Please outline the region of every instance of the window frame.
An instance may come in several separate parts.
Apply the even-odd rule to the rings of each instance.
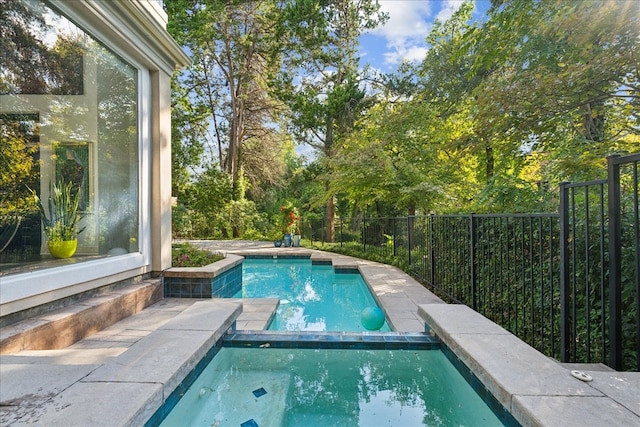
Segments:
[[[10,303],[18,300],[56,292],[56,299],[92,289],[149,272],[151,268],[151,178],[151,152],[152,148],[151,133],[152,110],[150,101],[152,97],[150,71],[117,42],[113,42],[105,29],[113,28],[105,25],[96,14],[94,22],[88,20],[63,3],[54,3],[46,1],[45,5],[55,13],[62,15],[87,34],[137,70],[138,179],[138,252],[115,256],[107,256],[94,260],[68,265],[48,268],[6,276],[0,280],[1,292],[0,304]],[[129,41],[130,50],[137,53],[136,47]],[[43,296],[43,304],[52,300]]]

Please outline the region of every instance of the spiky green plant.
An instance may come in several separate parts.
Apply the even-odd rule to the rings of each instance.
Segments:
[[[58,183],[51,183],[46,210],[39,196],[32,189],[32,192],[38,205],[45,233],[49,242],[73,240],[86,228],[84,227],[77,231],[77,225],[83,216],[79,208],[80,196],[79,191],[73,189],[73,182],[65,183],[62,180]]]

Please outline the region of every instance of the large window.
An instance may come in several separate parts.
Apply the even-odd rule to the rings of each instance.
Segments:
[[[0,275],[19,273],[28,269],[58,266],[62,263],[139,252],[140,195],[139,190],[139,165],[138,70],[45,3],[34,0],[16,0],[0,3],[0,96]],[[77,197],[80,219],[77,248],[72,261],[60,261],[52,257],[34,193],[39,197],[48,212],[47,202],[54,189],[70,185],[72,196]]]

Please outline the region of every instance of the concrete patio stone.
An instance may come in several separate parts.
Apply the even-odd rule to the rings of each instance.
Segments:
[[[432,327],[437,328],[437,332],[441,339],[445,339],[454,334],[472,334],[511,335],[508,331],[466,306],[458,304],[430,304],[418,306],[418,313],[425,323]]]
[[[179,383],[215,343],[218,338],[214,338],[210,331],[176,330],[158,330],[134,344],[125,352],[101,366],[83,380],[83,382],[125,382],[156,383],[163,384],[167,397]]]
[[[392,325],[394,330],[398,332],[414,332],[424,325],[416,319],[410,319],[396,318],[389,321],[393,324]]]
[[[233,321],[242,311],[243,302],[237,301],[230,301],[222,299],[210,299],[203,301],[198,301],[188,308],[160,327],[158,330],[183,330],[206,331],[220,331],[220,329],[225,329],[219,334],[213,334],[217,338],[229,328],[232,322],[227,321],[228,318],[233,317]]]
[[[510,411],[516,418],[526,422],[521,422],[523,427],[544,426],[553,426],[572,427],[639,426],[639,418],[619,404],[607,397],[579,396],[514,396],[514,403]]]
[[[242,321],[238,323],[237,328],[241,330],[253,330],[260,331],[265,329],[265,321],[247,320],[246,321]]]
[[[593,387],[604,393],[640,417],[640,372],[629,372],[619,373],[608,371],[592,371],[586,370],[585,372],[592,376],[594,382],[588,383]]]
[[[163,402],[163,392],[161,384],[146,383],[77,383],[51,399],[42,409],[41,413],[35,416],[24,417],[12,425],[19,426],[29,426],[68,427],[69,425],[99,427],[128,426],[134,427],[141,426],[148,420]]]
[[[128,349],[128,345],[114,346],[103,348],[71,348],[56,350],[26,350],[13,355],[5,355],[0,358],[3,364],[43,364],[66,365],[99,365],[121,354]]]
[[[539,352],[515,336],[466,306],[432,304],[419,306],[419,314],[430,328],[478,378],[505,408],[524,426],[596,426],[613,425],[617,426],[640,425],[640,374],[610,371],[598,371],[588,372],[593,378],[593,382],[584,382],[572,377],[570,369]]]
[[[603,394],[571,376],[570,372],[555,362],[537,351],[513,335],[451,334],[448,340],[443,340],[452,351],[466,364],[501,403],[508,409],[511,405],[512,395],[578,396],[602,396]]]
[[[50,400],[55,396],[96,369],[100,365],[82,365],[78,366],[68,365],[32,364],[12,363],[14,356],[0,356],[0,376],[1,380],[0,393],[0,425],[6,426],[15,425],[20,420],[31,426],[46,409]]]
[[[97,369],[83,380],[83,382],[126,382],[159,383],[164,385],[164,397],[168,396],[232,325],[242,308],[242,304],[219,300],[210,300],[197,302],[163,326],[134,344],[125,352]]]

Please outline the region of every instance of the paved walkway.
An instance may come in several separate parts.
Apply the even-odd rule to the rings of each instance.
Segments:
[[[106,329],[61,350],[24,351],[0,357],[0,425],[99,426],[142,425],[172,393],[179,392],[179,384],[235,320],[238,329],[264,329],[278,304],[277,300],[189,300],[168,298]],[[334,266],[358,267],[383,308],[393,328],[402,332],[422,332],[426,322],[458,357],[465,362],[501,402],[524,425],[557,426],[640,425],[640,373],[599,372],[585,369],[593,378],[592,382],[584,383],[570,376],[570,370],[542,355],[506,331],[464,306],[443,304],[441,300],[397,268],[345,256],[301,248],[274,248],[271,243],[232,241],[203,241],[196,244],[222,253],[287,255],[305,253],[316,259],[331,259]]]

